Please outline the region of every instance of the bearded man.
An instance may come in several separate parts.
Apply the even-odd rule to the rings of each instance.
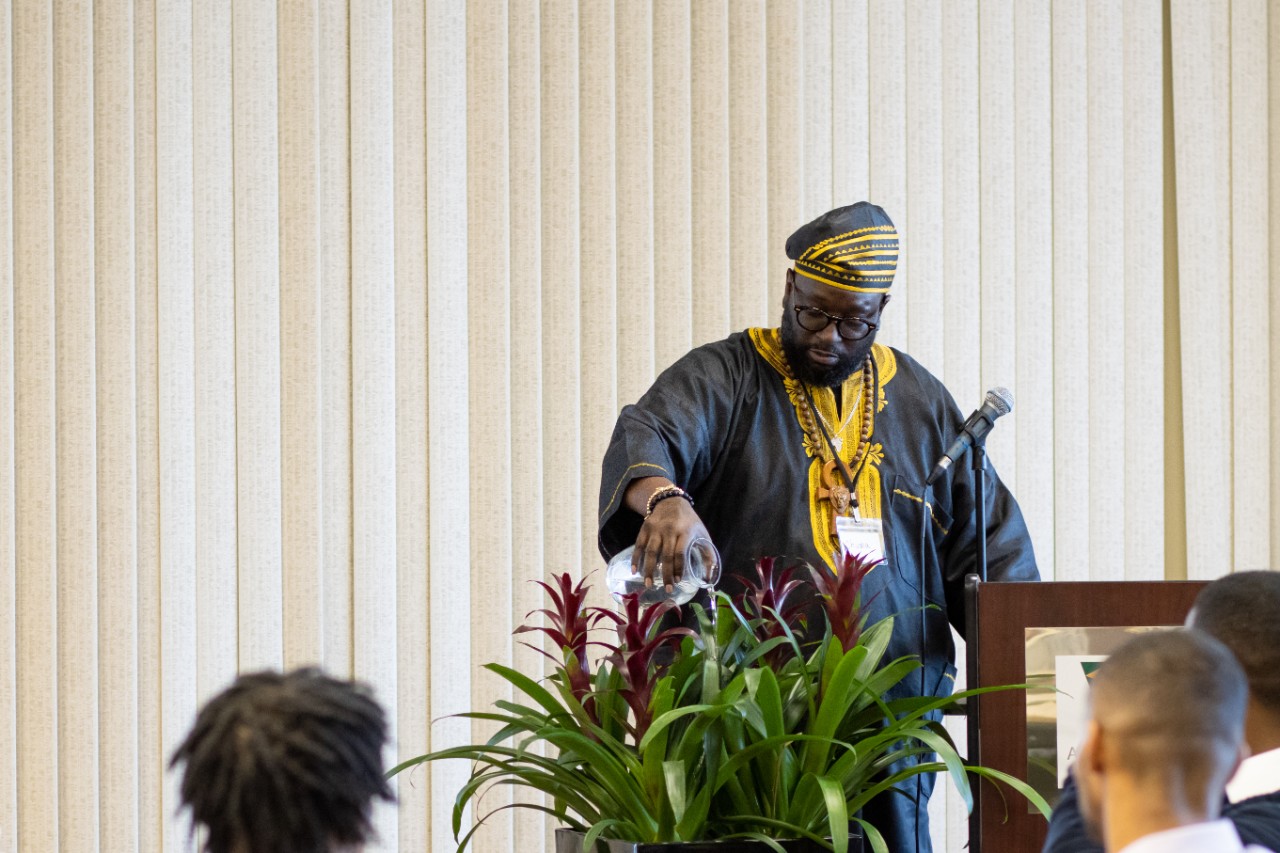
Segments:
[[[835,571],[841,549],[885,558],[866,578],[863,595],[871,621],[893,613],[897,618],[888,656],[918,655],[925,665],[920,682],[911,677],[889,697],[919,692],[945,697],[952,691],[955,669],[951,624],[964,634],[963,586],[965,574],[977,571],[973,476],[966,465],[953,466],[928,489],[928,473],[963,427],[964,418],[943,384],[907,354],[874,342],[897,266],[899,235],[883,208],[863,201],[825,213],[797,230],[785,244],[789,259],[780,329],[753,328],[695,349],[666,370],[637,404],[623,408],[603,463],[598,544],[606,559],[634,542],[636,568],[665,585],[680,576],[686,544],[698,536],[709,536],[721,550],[728,589],[737,591],[730,577],[754,577],[753,562],[763,556],[787,556]],[[1017,503],[992,469],[987,472],[987,579],[994,581],[1039,579],[1032,547]],[[931,851],[925,802],[934,782],[929,775],[869,804],[863,816],[883,832],[890,851]]]

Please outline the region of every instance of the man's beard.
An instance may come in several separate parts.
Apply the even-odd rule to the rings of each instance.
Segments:
[[[809,360],[806,354],[809,348],[801,342],[801,331],[793,310],[784,310],[781,326],[781,344],[795,378],[807,384],[822,387],[837,387],[860,368],[871,349],[874,339],[874,332],[856,342],[854,349],[842,356],[832,365],[819,367]]]

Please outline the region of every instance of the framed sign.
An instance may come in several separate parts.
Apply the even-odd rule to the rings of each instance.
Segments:
[[[1027,769],[1026,780],[1051,804],[1055,806],[1084,735],[1088,714],[1089,682],[1100,663],[1133,636],[1178,626],[1087,627],[1086,626],[1025,628],[1025,683],[1041,686],[1026,691]]]

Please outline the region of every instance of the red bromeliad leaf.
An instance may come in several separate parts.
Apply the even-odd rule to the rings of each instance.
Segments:
[[[801,566],[794,565],[778,572],[778,557],[764,557],[757,560],[755,568],[760,581],[759,585],[747,579],[742,579],[744,591],[737,600],[741,608],[749,617],[771,619],[770,610],[777,611],[788,623],[802,605],[794,603],[788,605],[787,601],[791,593],[803,583],[802,579],[793,577]]]
[[[795,576],[803,564],[792,565],[780,571],[777,557],[762,557],[757,560],[756,567],[759,585],[745,578],[740,579],[745,590],[735,599],[739,610],[754,622],[756,635],[760,643],[787,634],[784,625],[793,629],[804,622],[803,602],[789,600],[792,592],[806,582]],[[779,647],[766,655],[766,660],[771,666],[779,667],[792,652],[787,647]]]
[[[833,637],[837,638],[846,652],[858,644],[866,619],[861,600],[862,585],[866,577],[882,560],[872,559],[865,555],[853,555],[845,551],[841,556],[840,571],[833,576],[825,567],[820,568],[810,567],[811,575],[830,624]]]
[[[677,647],[685,636],[697,638],[697,634],[688,628],[674,627],[658,631],[662,618],[671,610],[680,611],[672,601],[663,601],[649,607],[641,607],[637,593],[623,596],[623,614],[605,610],[604,616],[614,621],[618,644],[599,643],[610,651],[607,660],[615,666],[621,674],[623,683],[618,692],[630,708],[635,719],[634,726],[628,726],[638,742],[644,735],[652,721],[651,710],[652,688],[659,676],[660,663],[658,659],[660,650],[667,645]]]
[[[542,632],[561,650],[560,659],[530,644],[525,644],[552,660],[562,672],[574,695],[591,711],[590,684],[590,670],[587,656],[588,632],[609,612],[599,608],[584,606],[588,588],[583,580],[575,584],[568,573],[551,576],[555,586],[542,581],[536,581],[546,592],[555,607],[531,611],[526,617],[541,613],[550,624],[546,626],[522,625],[512,633]]]

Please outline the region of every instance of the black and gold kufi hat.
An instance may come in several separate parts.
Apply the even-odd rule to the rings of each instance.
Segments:
[[[863,201],[830,211],[796,230],[786,241],[786,252],[797,270],[810,278],[846,291],[861,293],[884,293],[888,291],[896,270],[899,251],[898,232],[885,211],[879,206]]]

